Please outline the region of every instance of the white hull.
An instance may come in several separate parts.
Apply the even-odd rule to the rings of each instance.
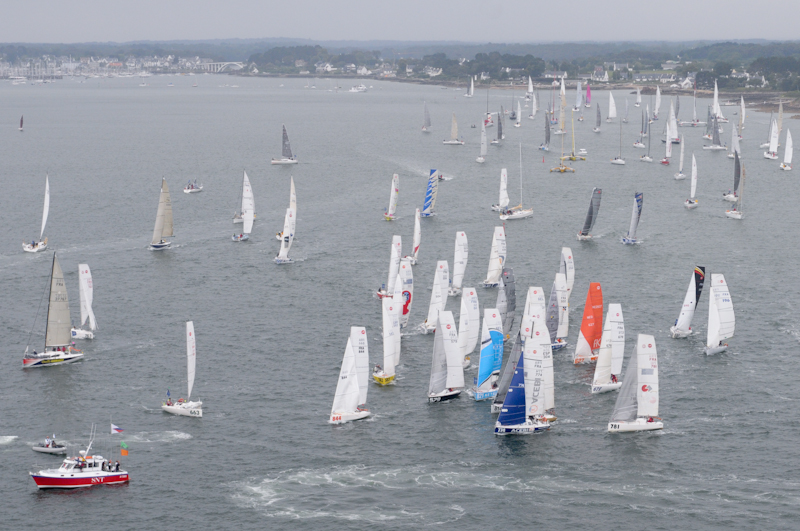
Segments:
[[[686,175],[682,173],[675,173],[674,176],[675,180],[684,180],[686,177]]]
[[[554,351],[560,350],[568,345],[568,342],[561,338],[557,338],[555,342],[551,345],[551,349]]]
[[[452,287],[448,289],[448,296],[457,296],[461,294],[462,290],[459,288],[452,288]]]
[[[289,264],[294,262],[293,259],[289,258],[284,258],[276,257],[274,260],[276,264],[280,265],[283,264]]]
[[[502,220],[506,220],[521,219],[529,217],[533,215],[533,209],[525,209],[521,210],[514,211],[509,214],[503,214],[498,217]]]
[[[729,194],[724,194],[723,196],[723,200],[731,202],[736,202],[738,199],[739,198],[735,195],[731,193]]]
[[[185,402],[185,403],[169,405],[165,404],[162,405],[162,410],[175,415],[200,418],[202,417],[202,402]]]
[[[249,239],[249,235],[245,234],[241,234],[240,236],[233,235],[232,237],[232,241],[237,242],[241,242],[250,240]]]
[[[364,419],[370,416],[371,412],[367,410],[362,410],[358,410],[353,412],[331,413],[328,423],[333,424],[342,424],[348,422]]]
[[[688,199],[687,198],[684,203],[685,208],[689,210],[697,208],[699,204],[697,200],[692,201]]]
[[[297,158],[289,159],[281,158],[283,159],[272,159],[271,162],[272,165],[286,165],[297,164],[298,162]]]
[[[47,246],[47,241],[40,241],[33,245],[25,243],[22,243],[23,251],[33,253],[40,252],[46,250]]]
[[[611,159],[611,164],[618,165],[625,165],[626,163],[624,159],[620,158],[616,158],[612,160]]]
[[[587,241],[592,239],[592,235],[591,234],[583,235],[579,233],[577,235],[577,240],[580,241]]]
[[[780,168],[782,170],[787,171],[791,171],[792,169],[791,165],[788,165],[784,163],[781,163]]]
[[[720,346],[714,347],[706,347],[704,348],[704,352],[708,355],[714,355],[722,352],[726,350],[728,346],[729,345],[725,344]]]
[[[71,328],[71,337],[74,339],[94,339],[94,334],[90,331],[85,330],[78,328]]]
[[[652,163],[653,161],[654,160],[650,157],[645,155],[645,156],[640,157],[640,161],[643,162]]]
[[[675,326],[670,327],[670,333],[672,338],[685,338],[692,334],[691,327],[688,332],[679,329]]]
[[[663,423],[659,421],[648,422],[647,419],[641,418],[637,418],[636,420],[628,422],[610,422],[608,425],[608,431],[611,433],[616,433],[659,430],[663,428]]]
[[[600,133],[601,131],[601,129],[596,127],[591,130],[595,133]]]
[[[153,244],[152,242],[149,246],[150,250],[156,251],[163,250],[167,249],[171,247],[171,242],[165,242],[163,243],[159,243]]]
[[[39,446],[33,446],[32,450],[36,452],[54,455],[62,455],[66,454],[67,450],[65,445],[46,447],[41,442]]]
[[[741,220],[743,217],[743,213],[738,211],[732,210],[730,210],[725,213],[728,218]]]
[[[633,245],[638,243],[638,240],[636,239],[632,239],[625,237],[623,237],[621,241],[622,241],[623,244],[629,245]]]
[[[642,149],[646,149],[646,145],[644,143],[638,142],[634,142],[633,147],[636,148]]]
[[[51,352],[44,355],[40,355],[23,358],[23,368],[29,368],[53,366],[71,363],[83,359],[84,355],[82,352],[71,352]]]
[[[241,224],[243,223],[243,219],[240,217],[234,217],[233,219],[233,223],[236,224]]]
[[[444,140],[443,143],[445,145],[464,145],[465,143],[464,141],[456,140]]]
[[[727,147],[723,146],[720,146],[712,145],[710,146],[703,146],[703,150],[709,150],[716,151],[727,150]],[[777,155],[774,157],[777,158]]]
[[[483,157],[478,157],[477,159],[476,157],[476,162],[480,163],[484,163],[485,162],[485,158]]]
[[[412,266],[417,264],[417,260],[416,257],[412,256],[406,256],[402,258],[405,260],[409,260],[409,261]]]
[[[198,186],[200,187],[194,188],[184,188],[183,190],[185,194],[197,193],[202,192],[203,188],[203,185]]]
[[[623,382],[618,382],[616,383],[597,384],[593,383],[592,386],[592,391],[591,389],[592,394],[596,394],[608,392],[616,390],[620,388]]]
[[[498,421],[495,425],[495,429],[494,433],[497,435],[528,435],[549,430],[550,426],[549,422],[544,421],[527,419],[524,424],[503,426]]]
[[[778,155],[777,153],[769,152],[764,152],[763,157],[770,160],[776,160],[778,159]]]

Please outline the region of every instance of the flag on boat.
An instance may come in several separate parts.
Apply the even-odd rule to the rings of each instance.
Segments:
[[[124,430],[116,425],[112,423],[111,424],[111,434],[120,433],[122,433]]]
[[[128,454],[128,448],[127,444],[123,441],[122,440],[120,444],[121,448],[121,455],[123,456],[127,456]]]

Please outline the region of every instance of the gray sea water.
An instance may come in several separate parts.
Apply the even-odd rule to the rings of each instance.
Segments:
[[[506,122],[506,140],[477,165],[480,118],[486,110],[485,92],[464,99],[461,90],[378,82],[366,93],[335,92],[324,78],[307,90],[305,81],[198,76],[139,79],[64,80],[41,86],[0,84],[0,288],[4,354],[0,359],[0,494],[6,528],[115,529],[399,528],[433,526],[464,529],[595,526],[630,529],[795,528],[800,514],[796,357],[800,344],[798,316],[797,176],[761,156],[769,116],[750,111],[741,145],[747,174],[744,221],[727,220],[721,195],[732,185],[732,163],[723,152],[703,151],[702,129],[684,128],[687,169],[694,151],[699,169],[698,210],[684,210],[690,181],[675,181],[677,151],[670,167],[640,163],[633,145],[641,122],[632,94],[614,93],[621,116],[628,97],[631,122],[623,126],[623,167],[608,163],[619,149],[619,124],[605,124],[593,135],[594,108],[576,126],[576,146],[590,153],[574,174],[550,174],[561,148],[557,135],[548,154],[536,149],[543,139],[543,112],[517,129]],[[569,343],[574,344],[589,282],[601,282],[605,301],[623,304],[629,356],[638,333],[654,334],[659,354],[661,432],[609,436],[606,429],[616,395],[590,395],[591,366],[573,366],[570,347],[555,355],[556,425],[545,435],[496,438],[488,405],[463,398],[438,405],[426,403],[433,335],[406,334],[395,386],[369,388],[370,420],[332,428],[327,421],[350,325],[367,326],[371,362],[382,360],[380,307],[372,292],[386,280],[391,236],[401,234],[406,253],[431,167],[453,178],[440,184],[436,218],[424,219],[411,324],[425,319],[436,259],[452,260],[456,230],[466,231],[470,249],[465,286],[476,286],[486,275],[493,227],[501,223],[489,208],[497,199],[500,168],[508,167],[511,203],[519,201],[519,143],[523,152],[523,202],[536,210],[531,219],[507,222],[508,264],[515,269],[520,307],[528,285],[551,287],[562,245],[572,247],[576,268]],[[45,322],[39,304],[47,285],[52,253],[23,254],[20,242],[38,237],[45,174],[50,174],[51,208],[46,234],[65,272],[74,320],[78,320],[78,263],[88,262],[94,275],[94,309],[100,328],[94,341],[79,341],[87,357],[74,365],[23,371],[20,364],[24,347],[42,348]],[[86,443],[92,422],[99,425],[95,449],[117,458],[120,439],[129,446],[130,485],[69,492],[38,492],[27,472],[55,465],[59,459],[33,453],[29,447],[49,433],[69,442],[72,454]],[[726,276],[737,314],[737,330],[726,353],[708,358],[703,352],[709,296],[702,294],[690,339],[669,338],[695,264]],[[205,402],[202,420],[165,415],[159,408],[167,388],[176,396],[185,394],[184,321],[193,319],[197,336],[197,375],[193,396]],[[176,235],[171,251],[148,251],[162,176],[171,186]],[[249,244],[230,242],[244,168],[252,181],[258,218]],[[274,265],[292,174],[297,186],[298,218],[292,265]],[[604,189],[593,242],[575,241],[594,186]],[[622,246],[635,191],[645,193],[638,246]],[[279,154],[282,122],[301,164],[274,168],[268,161]],[[382,220],[393,172],[401,175],[398,220]],[[455,111],[466,146],[442,146]],[[664,156],[659,138],[670,104],[666,96],[654,132],[653,158]],[[491,91],[490,108],[510,107],[511,92]],[[434,132],[421,134],[423,100],[429,105]],[[188,178],[206,185],[201,194],[180,193]],[[479,289],[481,306],[494,305],[496,289]],[[682,118],[691,116],[691,98],[682,97]],[[607,92],[593,93],[607,115]],[[110,419],[126,431],[107,436]],[[698,100],[698,115],[705,116],[708,100]],[[450,298],[447,308],[457,314],[460,301]],[[736,107],[722,107],[734,124]],[[16,131],[22,113],[26,131]]]

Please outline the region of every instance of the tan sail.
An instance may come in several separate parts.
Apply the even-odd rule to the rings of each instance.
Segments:
[[[54,253],[51,277],[51,285],[48,310],[46,337],[45,347],[53,347],[66,346],[70,344],[70,336],[71,322],[67,291],[62,270],[58,261]]]
[[[165,179],[162,178],[161,190],[156,220],[151,243],[156,244],[160,242],[163,238],[173,236],[173,216],[170,196],[168,186]]]

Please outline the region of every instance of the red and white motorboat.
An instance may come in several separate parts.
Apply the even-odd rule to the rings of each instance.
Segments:
[[[120,484],[129,482],[128,472],[123,470],[115,470],[110,461],[99,455],[89,455],[92,443],[90,442],[86,450],[80,452],[80,457],[65,458],[59,468],[41,470],[37,473],[29,472],[39,489],[68,489],[89,487],[106,484]]]

